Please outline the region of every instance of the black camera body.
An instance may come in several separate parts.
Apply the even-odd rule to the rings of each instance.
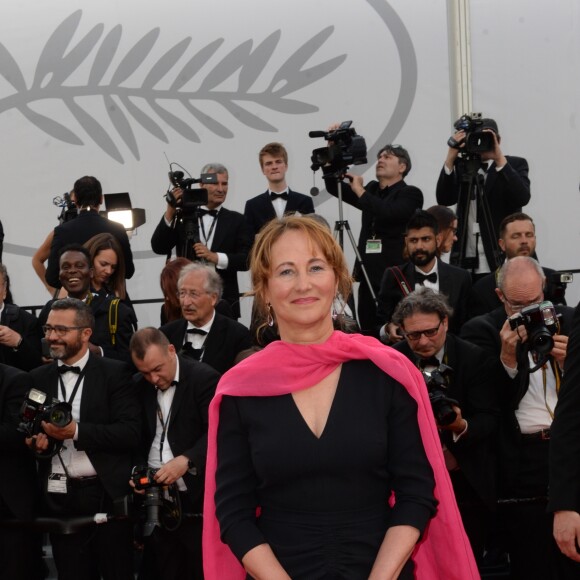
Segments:
[[[528,336],[527,342],[531,351],[541,355],[546,355],[553,349],[554,345],[553,335],[559,331],[560,326],[557,313],[553,304],[549,301],[543,301],[543,302],[531,305],[524,308],[519,312],[509,317],[509,322],[511,330],[515,330],[520,326],[524,326]]]
[[[458,402],[447,395],[448,388],[447,377],[450,377],[453,371],[448,365],[441,364],[438,368],[432,371],[421,370],[426,385],[431,405],[437,424],[444,426],[449,425],[455,421],[457,414],[451,405],[458,405]]]
[[[22,404],[19,417],[20,421],[17,429],[28,437],[31,437],[43,432],[41,424],[44,421],[60,428],[65,427],[72,421],[72,408],[70,404],[53,399],[50,403],[46,404],[47,395],[43,392],[34,388],[29,390]]]
[[[452,137],[448,141],[448,146],[458,149],[465,142],[465,144],[461,151],[472,155],[479,155],[493,150],[495,146],[494,138],[492,132],[482,130],[483,122],[481,113],[472,113],[469,115],[464,115],[457,120],[454,124],[454,128],[458,131],[463,130],[466,134],[464,142],[459,142]]]
[[[158,470],[147,466],[140,466],[133,469],[131,476],[131,480],[132,480],[136,490],[146,490],[152,487],[162,487],[163,485],[156,482],[154,478]]]
[[[311,131],[308,135],[312,138],[322,137],[326,140],[332,142],[328,147],[314,149],[311,156],[312,165],[311,166],[312,171],[316,171],[322,167],[325,176],[333,174],[341,174],[347,171],[349,165],[359,165],[367,163],[367,152],[366,143],[364,137],[358,135],[352,126],[352,121],[344,121],[336,130],[328,132],[320,131]]]
[[[145,515],[143,526],[143,534],[146,538],[151,535],[157,527],[173,532],[181,524],[182,518],[181,502],[179,496],[179,492],[175,483],[168,485],[156,482],[154,478],[158,470],[147,466],[137,466],[132,469],[131,479],[137,491],[144,491],[143,504]]]

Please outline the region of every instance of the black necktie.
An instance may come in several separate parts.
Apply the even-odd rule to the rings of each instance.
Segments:
[[[288,194],[287,192],[279,193],[280,194],[272,192],[270,193],[270,197],[272,201],[279,198],[286,200],[288,199]]]
[[[209,215],[214,217],[218,215],[218,211],[214,209],[213,210],[199,209],[199,212],[200,216]]]
[[[436,283],[437,281],[437,274],[436,272],[432,272],[431,274],[426,275],[416,271],[415,274],[416,282],[422,285],[423,285],[426,280],[432,283]]]
[[[202,329],[193,327],[189,327],[191,328],[187,328],[187,333],[200,335],[205,336],[209,333],[208,332]]]
[[[63,374],[67,372],[72,372],[78,374],[80,374],[81,370],[79,366],[74,366],[60,365],[59,367],[58,365],[58,370],[59,374]]]

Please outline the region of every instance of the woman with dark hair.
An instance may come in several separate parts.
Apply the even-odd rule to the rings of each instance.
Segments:
[[[422,375],[408,359],[373,338],[334,330],[331,310],[336,293],[348,298],[351,282],[344,255],[326,226],[306,216],[272,220],[257,236],[250,261],[255,306],[268,325],[277,323],[280,339],[236,365],[223,376],[210,406],[204,513],[204,567],[206,580],[251,578],[272,580],[413,578],[414,567],[420,579],[469,579],[479,577],[457,510]]]
[[[93,272],[92,274],[91,287],[93,293],[101,295],[114,295],[124,301],[127,299],[125,276],[125,266],[123,252],[121,247],[115,236],[109,233],[102,233],[94,236],[83,245],[89,250]]]
[[[182,318],[182,313],[180,304],[177,293],[177,281],[181,270],[185,265],[193,263],[186,258],[178,257],[166,263],[160,274],[160,284],[164,299],[164,302],[161,307],[161,325]]]
[[[440,205],[430,206],[426,211],[434,216],[438,224],[439,235],[441,240],[437,248],[437,254],[439,258],[444,254],[448,254],[457,240],[457,230],[458,222],[456,214],[448,207]]]

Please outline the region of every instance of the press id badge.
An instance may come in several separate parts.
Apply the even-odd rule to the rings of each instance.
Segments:
[[[67,478],[66,474],[62,473],[50,473],[48,479],[47,491],[50,493],[67,493]]]
[[[378,239],[370,239],[366,241],[366,245],[365,254],[380,254],[382,251],[382,240]]]

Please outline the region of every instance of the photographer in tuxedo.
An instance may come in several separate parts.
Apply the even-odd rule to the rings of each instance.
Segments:
[[[53,362],[30,372],[35,387],[46,394],[48,400],[55,399],[71,404],[71,421],[63,427],[42,421],[42,431],[26,441],[39,459],[39,469],[44,513],[53,518],[73,519],[114,512],[113,501],[130,493],[128,482],[140,436],[140,409],[136,388],[128,365],[122,362],[93,355],[88,348],[95,320],[91,308],[78,299],[68,297],[52,304],[44,330]],[[59,580],[94,580],[96,574],[106,580],[133,580],[133,544],[132,523],[127,520],[88,525],[69,533],[51,533],[50,538]]]
[[[504,155],[501,146],[501,138],[496,121],[490,118],[483,118],[476,122],[481,123],[467,131],[461,127],[465,116],[455,123],[456,131],[448,141],[447,155],[436,186],[436,195],[437,203],[446,206],[457,205],[459,240],[454,246],[450,262],[454,263],[454,256],[462,250],[457,246],[464,241],[465,249],[462,263],[455,264],[472,272],[475,280],[494,269],[498,252],[497,241],[500,222],[509,214],[522,211],[522,207],[529,203],[531,196],[528,163],[524,158]],[[468,156],[480,165],[473,177],[483,184],[481,198],[476,198],[462,187],[472,167],[469,162],[463,157],[466,151],[466,135],[474,132],[481,132],[491,136],[491,145],[489,150],[473,154],[469,151]],[[486,224],[487,209],[490,223]],[[471,126],[475,117],[469,117]],[[466,232],[463,240],[461,232]]]
[[[405,339],[393,347],[409,358],[426,375],[430,394],[442,393],[454,402],[433,404],[444,455],[464,525],[478,563],[481,564],[490,518],[496,507],[496,479],[494,445],[498,421],[497,393],[494,387],[501,370],[497,361],[480,348],[448,332],[452,310],[445,296],[424,286],[408,294],[398,305],[392,319],[401,329]],[[443,415],[441,409],[449,409],[448,404],[452,407],[455,417]],[[441,377],[445,382],[439,383]]]
[[[203,580],[202,554],[201,549],[203,502],[208,420],[208,406],[214,394],[220,374],[209,366],[179,355],[162,332],[150,327],[139,330],[132,338],[130,346],[134,364],[140,372],[137,380],[142,406],[143,433],[137,464],[156,469],[155,482],[159,485],[176,485],[179,491],[183,519],[177,529],[171,531],[157,525],[145,549],[152,549],[157,567],[157,577],[161,580]]]
[[[497,386],[501,411],[498,444],[498,496],[505,500],[516,500],[504,503],[499,513],[505,533],[513,578],[539,579],[557,578],[556,569],[565,569],[574,563],[561,554],[552,536],[552,516],[546,512],[548,490],[551,429],[567,357],[568,340],[574,310],[566,306],[550,306],[544,303],[545,275],[535,259],[525,256],[518,256],[504,263],[499,272],[497,293],[503,306],[467,321],[462,328],[461,337],[479,346],[501,363],[503,372]]]

